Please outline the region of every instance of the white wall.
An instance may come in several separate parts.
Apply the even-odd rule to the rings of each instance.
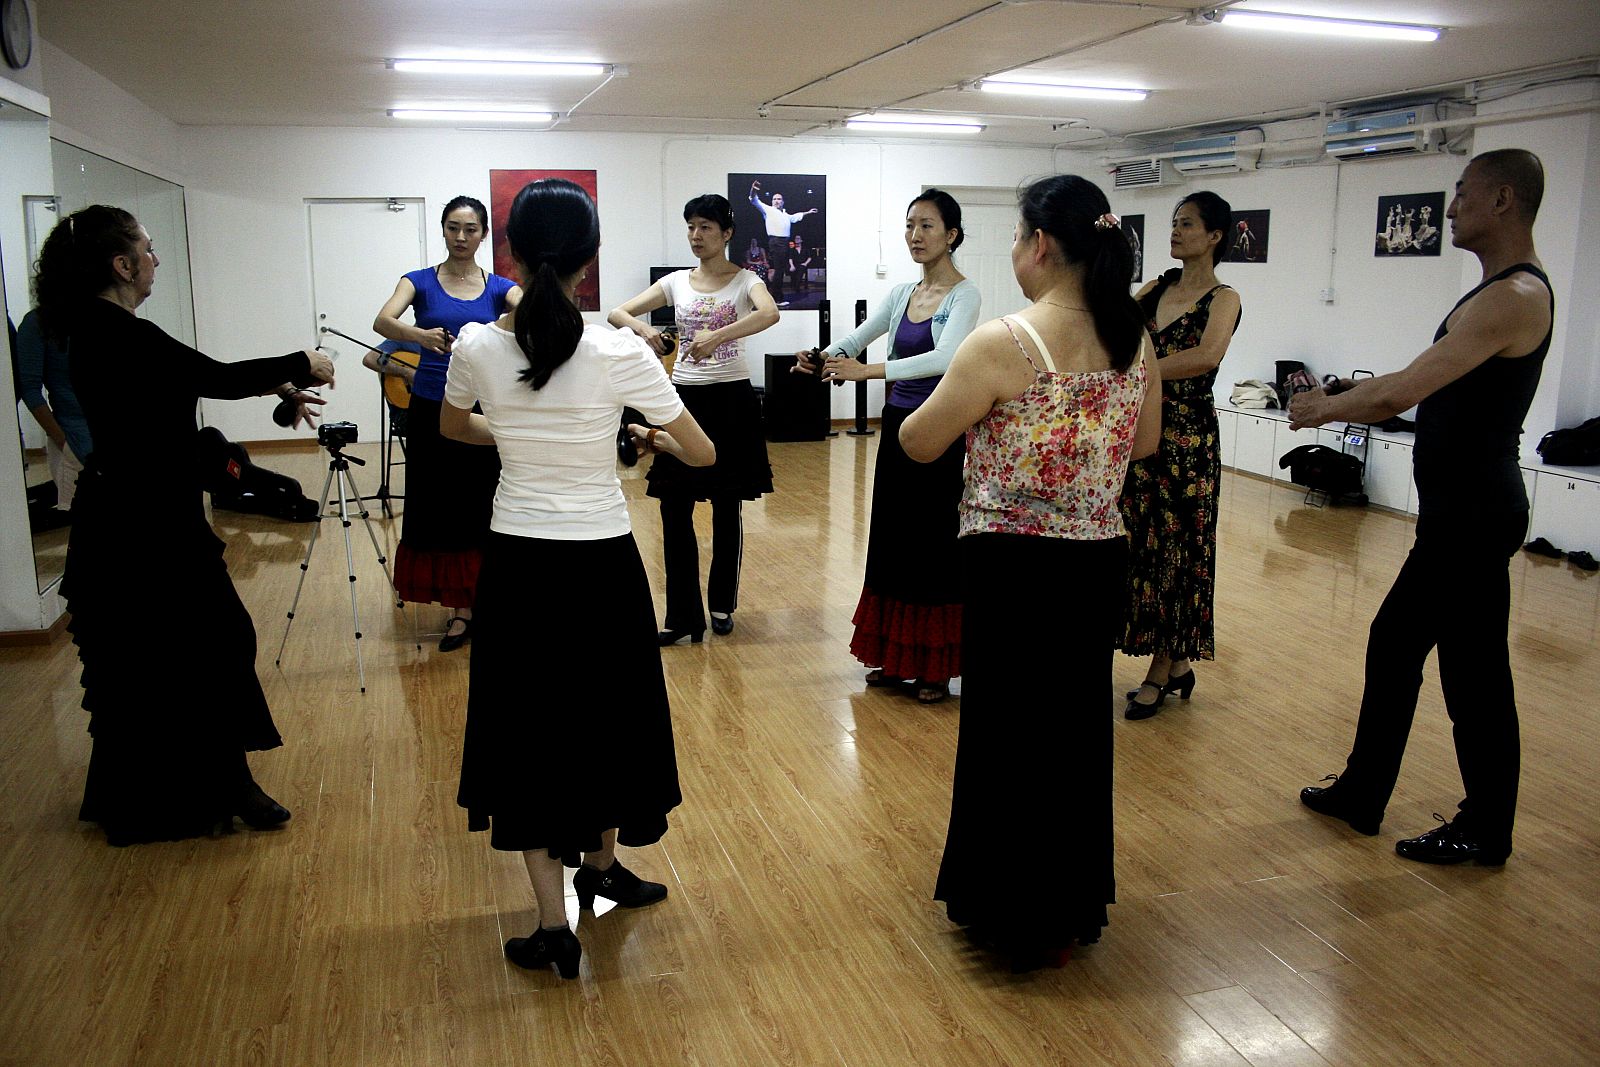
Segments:
[[[179,184],[185,184],[177,166],[181,152],[179,126],[58,48],[41,39],[39,60],[45,66],[44,88],[52,103],[51,136]]]

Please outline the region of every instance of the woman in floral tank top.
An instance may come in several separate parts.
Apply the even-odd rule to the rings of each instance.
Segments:
[[[935,896],[946,903],[950,918],[1000,950],[1017,970],[1062,961],[1072,944],[1097,941],[1114,897],[1111,790],[1111,735],[1106,696],[1111,684],[1111,647],[1120,633],[1126,539],[1117,502],[1129,460],[1153,453],[1159,438],[1159,382],[1138,307],[1128,294],[1132,251],[1100,188],[1078,176],[1060,175],[1035,183],[1023,193],[1012,255],[1014,274],[1032,305],[1019,314],[983,324],[963,344],[934,394],[901,427],[900,441],[909,457],[927,463],[965,432],[968,456],[960,518],[963,603],[963,704],[949,829]],[[1047,909],[1017,908],[1016,897],[1027,886],[1048,887],[1052,898]],[[997,876],[995,856],[1031,853],[1017,880]]]

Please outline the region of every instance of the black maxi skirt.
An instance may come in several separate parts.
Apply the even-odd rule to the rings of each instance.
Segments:
[[[962,709],[949,829],[935,893],[953,922],[974,928],[1011,950],[1054,950],[1097,941],[1114,897],[1112,805],[1112,657],[1125,595],[1126,540],[1084,541],[1005,534],[978,534],[960,539],[964,592]],[[1033,856],[1014,876],[996,866],[996,856]],[[1019,892],[1040,894],[1031,906],[1019,907]]]
[[[531,538],[489,533],[474,616],[474,641],[458,803],[468,810],[471,830],[492,829],[491,846],[502,851],[542,850],[576,868],[583,852],[599,850],[603,831],[616,827],[622,844],[635,847],[656,843],[667,830],[667,813],[681,802],[669,708],[648,580],[633,535],[586,541]]]
[[[647,494],[655,498],[688,496],[696,500],[731,497],[750,501],[773,491],[772,473],[760,416],[759,401],[748,378],[736,381],[676,386],[679,397],[717,449],[716,463],[705,467],[692,467],[667,454],[656,454],[647,473]]]

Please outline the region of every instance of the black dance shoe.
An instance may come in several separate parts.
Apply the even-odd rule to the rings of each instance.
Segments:
[[[1435,813],[1433,817],[1443,824],[1417,837],[1396,841],[1395,850],[1401,858],[1432,864],[1451,865],[1470,861],[1482,866],[1499,866],[1504,864],[1510,853],[1510,847],[1491,848],[1475,837]]]
[[[461,621],[465,626],[459,634],[449,634],[449,624],[447,624],[446,634],[441,638],[438,648],[442,652],[450,652],[461,648],[471,637],[472,620],[455,615],[449,622]]]
[[[719,636],[726,636],[732,633],[734,628],[734,622],[730,613],[727,617],[720,618],[715,615],[711,616],[711,628],[713,633]]]
[[[1367,836],[1377,836],[1382,819],[1382,812],[1375,813],[1362,809],[1352,802],[1347,787],[1341,784],[1337,775],[1327,775],[1321,781],[1332,781],[1332,786],[1307,786],[1300,791],[1300,800],[1304,805],[1321,814],[1344,820],[1356,831]]]
[[[704,635],[704,629],[696,631],[677,629],[664,629],[658,632],[658,644],[663,647],[670,646],[687,637],[695,644],[702,643]]]
[[[592,910],[596,895],[616,902],[620,907],[635,908],[648,906],[664,900],[668,894],[667,886],[643,880],[623,866],[619,861],[614,861],[612,865],[603,871],[588,865],[581,866],[574,876],[573,884],[582,910]]]
[[[1145,683],[1145,687],[1156,688],[1157,696],[1153,702],[1146,704],[1135,699],[1138,691],[1129,696],[1124,713],[1125,719],[1134,721],[1147,719],[1154,716],[1159,712],[1166,697],[1166,691],[1164,686],[1159,686],[1154,683]]]
[[[1189,700],[1195,685],[1195,671],[1191,668],[1187,673],[1179,677],[1171,677],[1159,687],[1164,694],[1177,693],[1182,699]],[[1127,699],[1131,701],[1138,695],[1138,689],[1125,693]],[[1142,684],[1154,685],[1153,681]]]
[[[568,926],[555,929],[539,929],[529,937],[509,939],[504,946],[505,957],[519,967],[534,970],[553,965],[564,980],[578,977],[582,945]]]
[[[252,829],[265,830],[277,827],[288,821],[291,817],[290,811],[268,796],[258,785],[251,783],[239,802],[235,814]]]

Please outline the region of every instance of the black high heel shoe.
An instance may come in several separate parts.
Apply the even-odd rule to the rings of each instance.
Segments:
[[[615,860],[612,865],[603,871],[587,864],[580,867],[574,876],[573,885],[582,910],[592,910],[596,896],[601,896],[627,908],[645,907],[665,899],[668,894],[667,887],[662,884],[643,880]]]
[[[1152,703],[1146,704],[1139,702],[1136,698],[1138,690],[1129,696],[1124,713],[1125,719],[1136,721],[1150,718],[1158,713],[1167,695],[1165,687],[1159,686],[1154,683],[1146,683],[1146,686],[1157,689],[1157,697]]]
[[[1195,686],[1195,673],[1192,667],[1187,673],[1180,677],[1171,677],[1159,687],[1164,694],[1176,693],[1184,699],[1189,699]],[[1138,695],[1138,689],[1126,692],[1126,699],[1131,700]],[[1152,681],[1143,684],[1156,685]]]
[[[240,799],[235,814],[252,829],[259,830],[273,829],[288,821],[291,817],[290,811],[268,796],[258,785],[252,783]]]
[[[441,652],[450,652],[460,648],[465,645],[472,635],[472,619],[457,616],[453,616],[447,625],[446,632],[441,638],[438,647]],[[449,626],[457,621],[463,622],[463,630],[459,633],[453,634],[449,632]]]
[[[679,629],[664,629],[658,632],[658,644],[663,647],[675,644],[686,636],[693,644],[703,643],[704,629],[694,631]]]
[[[563,980],[578,977],[582,946],[570,928],[563,926],[556,929],[539,928],[530,937],[509,939],[504,946],[504,954],[509,961],[520,967],[532,970],[554,965]]]
[[[725,636],[731,634],[734,628],[734,622],[731,613],[727,617],[721,618],[714,615],[711,618],[711,629],[713,633],[719,636]]]

